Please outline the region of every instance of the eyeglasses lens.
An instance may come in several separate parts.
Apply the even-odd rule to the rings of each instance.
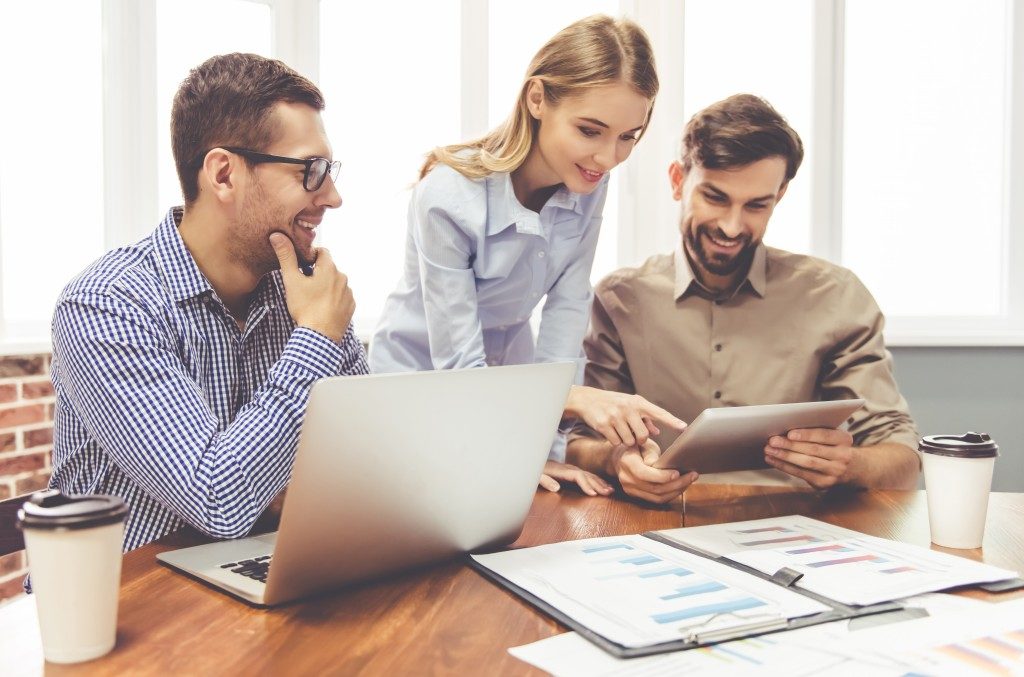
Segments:
[[[321,158],[316,158],[310,165],[306,175],[305,188],[310,191],[316,191],[322,186],[330,167],[330,163],[326,160]]]

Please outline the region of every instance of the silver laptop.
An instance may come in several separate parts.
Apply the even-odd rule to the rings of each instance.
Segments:
[[[480,548],[509,543],[521,533],[577,367],[572,363],[546,363],[520,366],[330,378],[313,385],[278,531],[270,534],[176,550],[157,555],[158,560],[257,605],[270,606],[337,587],[371,579]]]

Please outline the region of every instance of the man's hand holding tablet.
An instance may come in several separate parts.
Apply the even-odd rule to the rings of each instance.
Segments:
[[[804,480],[816,489],[825,489],[846,481],[850,465],[855,455],[852,436],[844,430],[822,428],[793,429],[784,436],[772,436],[765,447],[765,461],[772,467]]]
[[[653,439],[648,439],[641,448],[620,446],[614,449],[610,457],[606,471],[607,475],[617,478],[624,491],[629,495],[658,504],[670,502],[676,498],[698,478],[698,473],[693,471],[683,472],[673,468],[667,469],[653,467],[661,454],[661,450]]]
[[[835,429],[852,413],[863,405],[863,399],[706,409],[653,463],[658,468],[674,468],[681,471],[695,470],[704,473],[756,469],[770,466],[802,479],[817,488],[826,488],[843,481],[854,458],[853,439],[847,431]]]

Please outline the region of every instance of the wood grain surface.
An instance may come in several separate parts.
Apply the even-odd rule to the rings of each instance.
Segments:
[[[44,664],[37,631],[30,602],[0,607],[0,672],[7,674],[245,674],[534,674],[529,667],[508,655],[507,649],[562,632],[566,629],[465,566],[462,561],[450,561],[369,584],[268,610],[254,608],[157,564],[155,553],[202,541],[196,534],[181,532],[127,554],[124,559],[116,649],[104,658],[74,666]],[[686,492],[684,501],[660,508],[618,499],[588,498],[574,492],[555,494],[538,491],[522,534],[513,547],[524,547],[557,541],[801,513],[873,535],[929,546],[924,492],[879,491],[814,493],[762,487],[696,485]],[[1024,570],[1024,494],[992,494],[984,549],[951,552],[1002,567]],[[1004,600],[1017,593],[997,596],[971,590],[964,594]]]

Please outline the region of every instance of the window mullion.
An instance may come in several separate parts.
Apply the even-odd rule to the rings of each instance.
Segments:
[[[463,139],[472,139],[486,133],[488,127],[489,67],[489,21],[487,0],[461,0],[461,53],[460,57],[461,71],[461,134]]]
[[[103,106],[104,187],[105,249],[121,246],[145,236],[159,217],[157,190],[156,67],[156,39],[155,0],[102,0],[104,101]]]
[[[669,164],[677,158],[682,129],[685,122],[683,102],[683,37],[684,3],[674,0],[622,0],[621,9],[645,29],[653,45],[659,76],[660,88],[650,125],[628,161],[615,170],[620,182],[619,200],[620,204],[618,262],[622,267],[635,265],[648,256],[673,249],[678,238],[678,205],[672,200],[667,172]]]
[[[811,182],[811,250],[814,255],[842,264],[843,195],[843,150],[844,0],[816,0],[814,5],[813,128],[809,149],[813,156]]]
[[[273,11],[273,55],[315,82],[319,82],[319,42],[320,38],[319,17],[319,0],[267,0]]]
[[[1024,192],[1014,189],[1014,185],[1019,186],[1024,173],[1024,10],[1019,3],[1007,2],[1008,58],[1007,66],[1008,108],[1005,116],[1007,128],[1008,147],[1004,175],[1004,193],[1007,197],[1003,233],[1006,256],[1003,262],[1005,274],[1007,313],[1010,327],[1019,331],[1024,330],[1024,231]]]

